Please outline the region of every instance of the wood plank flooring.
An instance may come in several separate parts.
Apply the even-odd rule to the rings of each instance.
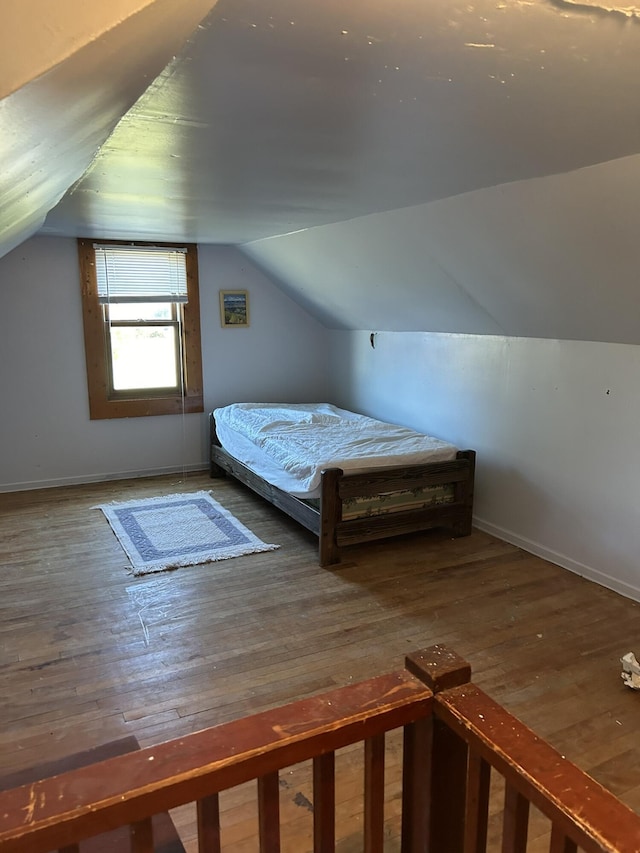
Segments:
[[[640,694],[622,685],[619,658],[630,649],[640,653],[640,605],[476,530],[469,538],[453,540],[439,531],[352,548],[339,570],[319,569],[315,538],[240,485],[202,475],[169,476],[0,495],[0,767],[6,773],[132,734],[145,746],[401,666],[405,654],[440,641],[471,661],[476,683],[632,807],[640,811]],[[126,573],[126,558],[96,503],[196,490],[204,488],[263,540],[281,544],[280,550],[138,578]],[[308,768],[291,768],[281,779],[283,817],[291,837],[282,848],[297,853],[309,849],[311,798]],[[256,850],[254,791],[245,785],[224,805],[223,830],[231,851]],[[349,768],[350,789],[343,789],[337,822],[341,853],[360,850],[361,810],[357,792],[359,756],[348,750],[337,759]],[[397,850],[397,761],[400,745],[391,737],[387,750],[391,758],[387,779],[389,850]],[[193,812],[186,807],[173,815],[186,845],[193,851]]]

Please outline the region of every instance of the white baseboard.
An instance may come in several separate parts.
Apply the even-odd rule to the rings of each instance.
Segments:
[[[208,464],[202,463],[195,463],[184,466],[169,466],[155,469],[133,470],[91,475],[82,475],[37,481],[31,481],[8,484],[0,484],[0,493],[3,493],[77,485],[117,480],[142,478],[172,474],[191,473],[208,470]]]
[[[509,530],[505,529],[474,516],[473,525],[480,530],[516,546],[539,557],[633,600],[640,601],[640,589],[603,572],[581,563],[565,555],[552,550],[538,543],[521,536]]]

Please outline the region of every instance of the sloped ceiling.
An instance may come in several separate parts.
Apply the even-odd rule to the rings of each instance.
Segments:
[[[640,155],[568,173],[488,188],[451,198],[247,244],[242,250],[296,299],[331,328],[469,333],[640,344],[640,318],[635,245],[640,224]]]
[[[47,202],[52,206],[40,233],[239,244],[298,300],[332,327],[518,334],[640,342],[634,323],[617,324],[633,310],[632,256],[639,219],[635,201],[640,145],[640,24],[638,8],[545,0],[499,0],[458,3],[447,0],[221,0],[131,108],[127,108],[154,64],[124,41],[110,59],[114,74],[78,78],[77,54],[0,102],[1,109],[23,109],[27,135],[0,136],[0,151],[15,168],[19,142],[28,153],[49,137],[39,101],[28,88],[43,82],[50,106],[82,84],[81,104],[108,90],[109,111],[59,111],[52,135],[81,133],[89,140],[80,156],[53,159],[47,170],[48,192],[33,200],[40,187],[8,179],[24,234],[36,229]],[[610,285],[613,278],[618,292],[615,312],[605,317],[598,310]],[[578,320],[568,308],[583,300],[586,287],[593,316]],[[170,21],[168,6],[149,30],[145,44]],[[85,45],[86,56],[97,58],[100,41]],[[123,119],[97,150],[119,110]],[[612,172],[593,172],[617,161],[622,165]],[[0,222],[8,222],[3,201]]]
[[[182,46],[203,16],[215,5],[215,0],[118,0],[109,4],[88,4],[82,0],[60,0],[55,5],[45,0],[9,0],[0,11],[0,188],[0,257],[39,228],[48,212],[84,173],[118,122]],[[80,218],[76,226],[82,231],[83,222]]]

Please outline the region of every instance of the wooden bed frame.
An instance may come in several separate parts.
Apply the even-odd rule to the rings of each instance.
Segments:
[[[210,475],[214,478],[229,474],[297,521],[319,537],[319,562],[322,567],[340,564],[342,547],[438,527],[448,528],[456,538],[471,534],[475,464],[475,450],[458,451],[456,459],[451,461],[377,470],[362,474],[346,474],[339,468],[324,469],[321,476],[321,494],[318,508],[270,484],[222,448],[217,436],[214,415],[210,412]],[[374,516],[342,520],[342,500],[357,497],[371,497],[384,493],[451,483],[454,487],[454,502]]]

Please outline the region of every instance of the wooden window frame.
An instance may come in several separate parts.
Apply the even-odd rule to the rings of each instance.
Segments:
[[[133,391],[129,397],[119,391],[112,394],[110,387],[107,338],[108,330],[98,298],[94,245],[122,245],[123,241],[89,239],[80,238],[78,244],[83,314],[85,351],[90,416],[91,420],[203,412],[203,388],[197,248],[196,244],[179,244],[187,250],[185,258],[188,293],[188,302],[179,306],[182,316],[182,340],[184,387],[183,392],[144,393]],[[130,242],[131,246],[172,247],[178,244],[139,242]]]

